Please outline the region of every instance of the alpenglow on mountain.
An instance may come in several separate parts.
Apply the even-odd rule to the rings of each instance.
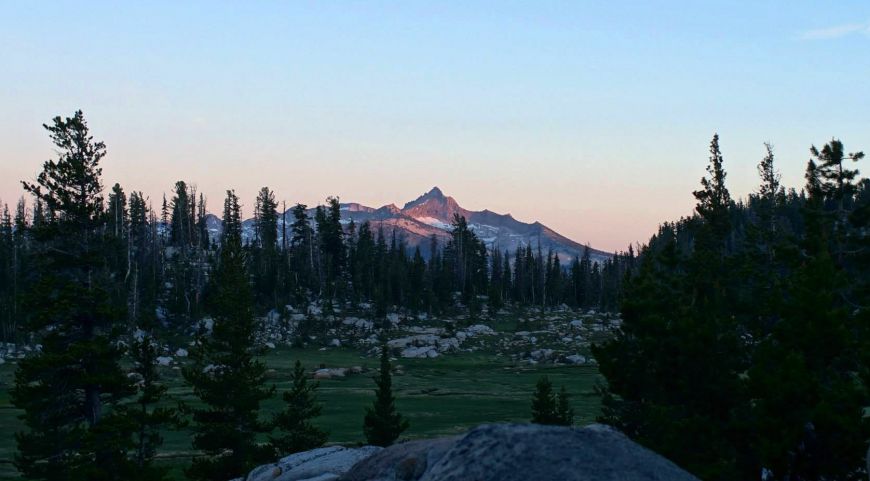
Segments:
[[[551,250],[563,260],[583,255],[585,247],[579,243],[565,237],[539,222],[527,223],[516,220],[509,214],[498,214],[489,210],[472,211],[462,208],[454,198],[446,195],[437,186],[400,208],[393,204],[375,208],[355,203],[341,203],[341,222],[347,226],[352,221],[358,226],[368,220],[374,233],[381,229],[388,240],[395,230],[398,239],[403,239],[410,250],[419,246],[424,256],[429,256],[431,238],[435,235],[441,247],[450,239],[454,213],[465,217],[471,229],[492,249],[507,250],[512,255],[518,247],[531,245],[533,249],[539,248],[545,253]],[[591,260],[600,262],[611,257],[611,253],[590,248]],[[243,222],[243,236],[249,240],[254,234],[254,220],[250,219]],[[220,220],[210,215],[209,229],[215,236],[220,230]],[[292,222],[292,212],[288,209],[284,214],[288,227]],[[314,209],[309,209],[309,216],[313,217]],[[279,238],[281,228],[279,218]]]

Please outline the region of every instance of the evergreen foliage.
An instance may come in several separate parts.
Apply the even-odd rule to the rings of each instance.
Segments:
[[[367,408],[364,420],[364,433],[368,444],[378,446],[390,446],[409,426],[409,422],[396,410],[395,399],[392,389],[392,376],[388,349],[385,343],[381,349],[379,374],[375,379],[376,386],[374,403],[372,407]]]
[[[838,139],[811,149],[803,190],[783,187],[772,146],[765,143],[757,190],[744,200],[734,200],[726,185],[727,174],[718,136],[712,138],[707,168],[692,216],[662,225],[648,243],[597,262],[588,246],[576,258],[564,258],[531,241],[512,252],[485,244],[462,216],[454,217],[449,239],[413,249],[390,225],[346,222],[337,197],[311,210],[302,204],[279,211],[274,192],[264,186],[254,202],[253,235],[244,242],[239,200],[228,192],[219,238],[203,197],[190,182],[178,181],[156,208],[144,194],[115,184],[104,195],[100,167],[106,146],[93,140],[81,111],[46,125],[59,157],[45,163],[36,181],[23,183],[33,201],[0,206],[0,341],[38,341],[44,348],[20,361],[10,398],[23,412],[15,465],[27,479],[162,479],[166,473],[151,462],[162,443],[161,432],[181,422],[157,373],[155,344],[161,335],[200,331],[184,376],[201,402],[191,412],[194,448],[203,452],[187,473],[195,479],[230,479],[275,456],[322,445],[327,436],[311,422],[321,413],[312,384],[297,363],[283,411],[269,423],[260,419],[259,406],[272,396],[255,342],[259,316],[271,311],[283,316],[286,304],[310,309],[295,331],[300,346],[328,329],[332,310],[361,305],[388,330],[387,314],[468,314],[473,320],[506,308],[620,310],[624,322],[615,339],[593,348],[606,382],[599,387],[603,402],[602,419],[705,479],[757,479],[763,471],[772,480],[854,479],[860,476],[870,425],[863,412],[870,403],[870,271],[870,184],[855,168],[864,153],[849,153]],[[365,412],[364,433],[371,444],[389,445],[409,427],[395,407],[388,351],[383,348],[374,405]],[[574,422],[568,394],[540,379],[532,406],[534,422],[569,425]],[[125,352],[125,333],[146,333]],[[277,427],[269,446],[257,443]],[[202,320],[207,315],[215,320],[210,332]]]
[[[623,325],[616,338],[592,349],[608,382],[600,387],[604,406],[602,419],[705,479],[757,479],[763,471],[769,480],[857,479],[862,476],[870,423],[863,412],[870,403],[868,384],[868,306],[866,242],[868,183],[844,165],[846,160],[861,160],[863,153],[847,154],[837,139],[820,149],[812,148],[803,192],[783,190],[770,144],[758,168],[762,184],[746,203],[732,201],[725,184],[726,175],[717,135],[711,144],[710,164],[697,196],[696,216],[663,225],[639,255],[637,272],[627,281],[622,307]]]
[[[291,389],[283,393],[283,399],[286,405],[283,411],[277,414],[274,420],[274,425],[279,434],[271,437],[271,443],[279,457],[294,453],[313,449],[321,446],[328,440],[328,434],[311,423],[312,420],[320,415],[322,408],[317,402],[316,393],[319,383],[315,382],[309,382],[301,362],[296,360],[291,378]]]
[[[124,318],[124,307],[113,302],[112,293],[121,280],[110,268],[106,254],[110,245],[106,230],[101,227],[105,221],[100,162],[105,155],[105,144],[94,141],[81,111],[77,111],[71,118],[56,117],[45,127],[58,152],[58,159],[46,161],[35,183],[24,183],[24,187],[47,212],[33,228],[33,280],[27,296],[30,314],[25,327],[28,333],[40,336],[43,350],[20,361],[15,377],[15,385],[11,393],[13,404],[24,412],[21,417],[28,430],[16,433],[18,448],[14,464],[27,479],[133,479],[133,465],[126,453],[131,446],[131,425],[119,405],[134,392],[120,365],[122,352],[116,347],[119,331],[118,320]]]
[[[535,386],[535,391],[532,397],[532,422],[538,424],[551,424],[561,426],[569,426],[574,424],[574,409],[571,405],[568,392],[563,385],[558,394],[553,391],[553,385],[548,376],[541,376]]]
[[[224,227],[218,264],[213,275],[211,304],[214,320],[211,332],[201,332],[192,353],[192,365],[183,370],[183,375],[204,407],[192,409],[194,437],[193,447],[202,450],[207,456],[196,458],[187,473],[192,479],[219,480],[241,476],[257,465],[269,460],[271,451],[257,442],[257,434],[270,432],[268,423],[261,421],[258,415],[261,402],[273,396],[274,387],[265,387],[266,367],[257,357],[258,351],[253,341],[258,327],[253,312],[253,295],[248,279],[245,255],[242,247],[240,209],[238,200],[233,191],[228,191],[224,207]]]
[[[558,394],[554,392],[552,383],[546,375],[540,377],[536,384],[536,388],[533,395],[531,409],[532,417],[531,422],[538,424],[571,426],[573,423],[574,414],[573,409],[570,405],[569,396],[563,385]]]
[[[8,205],[4,204],[0,216],[0,342],[15,342],[20,336],[19,328],[24,324],[26,312],[23,305],[23,295],[28,289],[28,278],[25,274],[30,271],[31,262],[28,254],[33,246],[31,227],[28,221],[28,213],[26,203],[23,196],[16,205],[14,217],[10,212]],[[42,204],[37,200],[37,206]]]
[[[151,335],[145,334],[139,339],[134,340],[131,347],[131,355],[135,363],[132,372],[137,380],[136,385],[138,395],[133,405],[126,407],[129,416],[135,427],[133,438],[133,456],[136,466],[137,479],[145,479],[158,481],[166,478],[166,468],[156,467],[153,463],[157,450],[163,443],[162,430],[178,428],[184,425],[178,409],[158,405],[167,399],[167,386],[162,383],[156,366],[158,354],[156,343]]]
[[[570,404],[570,396],[564,386],[562,385],[556,399],[556,412],[561,424],[568,426],[574,425],[574,411]]]
[[[547,376],[541,376],[537,382],[535,391],[532,400],[532,417],[531,422],[538,424],[559,424],[559,420],[555,395],[552,385]]]
[[[282,264],[278,242],[278,219],[277,204],[274,193],[267,187],[263,187],[258,194],[255,205],[254,223],[255,233],[255,242],[253,250],[253,268],[256,296],[257,296],[256,305],[267,306],[278,309],[287,298],[285,293],[281,291],[281,276],[284,272],[280,269]]]

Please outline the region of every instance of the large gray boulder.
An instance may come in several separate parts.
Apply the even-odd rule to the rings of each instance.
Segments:
[[[356,463],[382,450],[382,448],[373,446],[366,446],[355,449],[335,446],[316,449],[291,455],[281,459],[277,463],[260,466],[249,473],[243,480],[248,481],[331,481],[336,479],[351,468]]]
[[[457,442],[462,436],[456,436],[405,442],[394,445],[360,462],[341,478],[344,481],[383,480],[413,480],[418,479],[430,468],[438,463],[444,456]]]
[[[250,481],[527,481],[534,480],[589,481],[699,481],[695,477],[654,452],[635,443],[619,432],[605,425],[592,425],[582,428],[574,428],[528,424],[493,424],[476,427],[464,435],[406,442],[384,449],[370,446],[354,449],[338,447],[322,448],[289,456],[274,464],[258,467],[243,479]]]
[[[463,436],[399,444],[388,448],[360,462],[341,477],[339,481],[482,481],[486,480],[513,481],[542,480],[578,481],[698,481],[695,477],[659,455],[635,443],[614,429],[601,425],[593,425],[583,428],[573,428],[524,424],[496,424],[478,426]]]

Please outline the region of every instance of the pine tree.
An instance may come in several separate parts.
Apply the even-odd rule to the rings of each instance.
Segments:
[[[22,307],[21,294],[26,291],[25,282],[25,273],[29,271],[30,243],[30,231],[31,227],[28,222],[25,200],[21,198],[17,205],[14,220],[10,214],[8,206],[4,204],[2,214],[0,218],[0,338],[7,342],[14,342],[20,326],[25,317],[26,313]]]
[[[107,211],[108,227],[110,235],[117,238],[126,238],[129,220],[127,206],[127,198],[120,184],[116,183],[113,187],[108,198],[108,207]]]
[[[160,240],[156,232],[157,223],[143,193],[133,191],[130,196],[130,206],[129,211],[130,223],[128,245],[128,251],[130,259],[131,271],[128,277],[128,308],[129,316],[133,323],[143,329],[150,330],[156,321],[156,311],[162,288],[161,275],[163,271]]]
[[[782,191],[770,147],[759,167],[761,187],[748,203],[732,202],[724,184],[725,172],[715,137],[707,177],[702,184],[695,216],[663,225],[638,257],[638,266],[634,268],[633,252],[604,264],[605,286],[612,265],[625,263],[633,273],[627,280],[621,307],[623,322],[614,339],[592,349],[608,384],[602,386],[603,420],[705,479],[756,479],[763,468],[771,480],[856,479],[864,475],[865,440],[870,436],[870,424],[863,411],[870,402],[868,386],[870,332],[867,327],[866,254],[862,257],[861,226],[866,226],[865,199],[858,194],[867,183],[853,183],[844,160],[861,158],[860,153],[845,155],[841,144],[833,143],[811,151],[804,192]]]
[[[468,226],[466,219],[458,214],[454,214],[450,241],[444,250],[444,261],[452,274],[452,285],[454,290],[461,293],[463,301],[467,306],[476,295],[487,292],[486,272],[487,273],[486,246]]]
[[[426,296],[424,295],[425,285],[426,265],[419,247],[416,247],[413,258],[408,273],[408,284],[407,286],[408,292],[406,305],[415,313],[419,311],[423,306],[423,302]]]
[[[392,389],[392,380],[388,349],[385,343],[381,348],[380,365],[379,375],[375,380],[377,387],[375,391],[376,398],[372,407],[367,408],[364,421],[364,431],[368,444],[379,446],[390,446],[409,426],[409,422],[396,410],[395,399]]]
[[[354,279],[355,289],[363,299],[372,299],[375,287],[375,243],[370,223],[365,220],[360,227],[357,236],[355,251],[355,256]]]
[[[132,341],[131,350],[132,359],[135,363],[132,372],[137,382],[138,397],[133,405],[127,407],[132,421],[135,425],[133,458],[137,468],[136,480],[160,481],[166,478],[167,469],[155,466],[153,462],[158,448],[162,446],[164,440],[161,431],[183,425],[179,411],[171,407],[159,406],[167,400],[168,387],[162,383],[156,365],[158,354],[157,345],[150,333]]]
[[[207,213],[206,200],[203,194],[200,192],[199,200],[196,207],[197,213],[196,218],[197,236],[199,240],[199,247],[204,250],[209,250],[211,241],[207,223]]]
[[[726,173],[723,166],[723,157],[719,145],[719,135],[715,134],[710,144],[710,156],[707,171],[709,176],[701,179],[702,189],[693,193],[698,202],[695,208],[699,215],[709,223],[713,238],[720,241],[725,240],[727,232],[730,228],[730,221],[727,211],[731,204],[730,194],[725,184]]]
[[[502,299],[505,301],[509,300],[513,287],[512,272],[510,264],[510,257],[506,248],[502,255],[503,266],[502,267],[502,282],[503,286],[502,291]]]
[[[832,220],[831,240],[834,246],[834,256],[839,265],[844,265],[847,252],[847,245],[850,232],[848,215],[853,206],[853,201],[856,190],[855,180],[860,172],[856,169],[849,169],[846,161],[857,162],[864,158],[864,152],[859,152],[846,154],[842,141],[833,139],[820,150],[812,145],[811,153],[815,159],[812,164],[818,178],[817,187],[826,200],[833,208],[825,215]]]
[[[545,375],[540,377],[536,384],[536,389],[533,396],[531,409],[532,415],[531,422],[536,424],[555,425],[563,424],[559,414],[556,397],[553,391],[552,384],[547,376]]]
[[[131,252],[129,240],[129,214],[126,195],[120,184],[116,183],[109,193],[105,215],[106,233],[106,243],[104,247],[104,258],[108,261],[109,269],[113,272],[122,273],[124,279],[129,279],[131,268]],[[112,295],[115,302],[122,304],[126,302],[128,295],[127,285],[120,282],[114,284]]]
[[[254,278],[258,305],[270,308],[277,309],[280,304],[279,281],[278,220],[277,204],[274,193],[267,187],[263,187],[258,194],[255,204],[255,230],[256,236],[254,248]]]
[[[168,206],[167,199],[165,193],[163,195],[161,207],[161,222],[164,229],[168,231],[169,208]]]
[[[207,261],[198,234],[196,215],[196,189],[183,181],[177,181],[174,188],[174,194],[170,203],[171,209],[171,219],[168,226],[163,226],[169,230],[168,245],[172,248],[166,250],[168,259],[166,270],[166,283],[168,287],[166,307],[170,315],[182,323],[190,323],[200,317],[205,289],[206,277],[203,267]]]
[[[283,399],[286,405],[284,409],[274,417],[274,425],[280,435],[271,437],[271,443],[279,457],[294,453],[313,449],[322,446],[328,438],[328,434],[312,424],[311,420],[319,416],[322,408],[317,402],[316,393],[319,383],[309,383],[304,369],[301,362],[296,360],[291,378],[292,385],[289,391],[283,392]]]
[[[828,237],[837,230],[825,222],[825,199],[836,201],[836,177],[824,178],[811,160],[806,173],[808,198],[804,212],[807,230],[802,243],[804,259],[788,279],[785,295],[789,302],[778,305],[780,318],[768,335],[761,340],[755,354],[755,363],[748,372],[748,388],[753,399],[750,413],[756,429],[751,446],[774,479],[849,479],[863,462],[865,441],[870,434],[870,422],[863,413],[870,394],[865,384],[855,382],[856,369],[863,364],[870,341],[866,325],[841,302],[849,288],[845,272],[838,268],[832,256]],[[835,201],[832,208],[840,208]]]
[[[770,235],[774,234],[776,230],[776,220],[774,216],[775,211],[784,194],[781,184],[781,176],[779,172],[775,167],[773,148],[771,144],[764,143],[766,154],[758,165],[757,169],[762,181],[758,193],[758,197],[762,200],[761,213],[761,218],[764,231]]]
[[[556,398],[556,412],[559,419],[559,424],[567,426],[573,425],[574,419],[574,411],[570,404],[569,394],[567,392],[564,386],[562,386]]]
[[[704,479],[735,479],[743,477],[742,466],[734,462],[741,447],[731,441],[740,432],[731,420],[742,404],[742,388],[739,373],[746,369],[736,318],[728,312],[733,305],[728,253],[731,225],[729,209],[733,206],[724,183],[725,175],[717,136],[713,138],[708,172],[711,177],[702,179],[702,190],[696,192],[698,217],[694,221],[694,243],[683,251],[674,230],[662,228],[657,250],[648,252],[638,274],[629,281],[622,309],[623,325],[614,339],[592,349],[607,382],[601,389],[604,407],[602,421],[615,426],[644,445],[656,446],[657,451]],[[599,271],[593,267],[593,279]]]
[[[491,259],[491,265],[490,269],[491,275],[490,285],[488,299],[488,309],[491,315],[496,313],[503,307],[504,303],[503,298],[504,286],[501,251],[494,247]]]
[[[386,320],[389,294],[391,290],[389,284],[389,261],[388,252],[382,225],[378,230],[374,254],[374,290],[373,295],[374,311],[374,317],[381,322],[384,329],[388,329],[390,327]]]
[[[193,447],[202,450],[207,456],[195,459],[187,473],[190,478],[205,480],[223,480],[244,475],[248,470],[269,459],[271,450],[257,444],[257,434],[269,432],[269,426],[258,417],[261,402],[271,397],[275,387],[265,387],[266,366],[256,358],[260,350],[255,347],[257,324],[252,312],[253,296],[249,283],[241,237],[240,209],[238,199],[233,191],[228,191],[224,207],[224,229],[222,237],[219,262],[213,276],[211,308],[214,320],[211,334],[201,333],[192,354],[194,363],[183,371],[184,377],[204,406],[193,410]]]
[[[594,305],[594,298],[592,294],[592,264],[590,248],[588,244],[584,247],[584,251],[578,267],[577,276],[577,290],[576,288],[578,306],[582,308],[588,308]]]
[[[183,181],[178,181],[175,185],[175,193],[171,203],[171,211],[170,234],[171,245],[182,248],[187,248],[193,244],[193,228],[191,214],[193,210],[192,204],[194,199],[191,200],[187,184]]]
[[[292,237],[290,246],[291,252],[291,270],[295,273],[298,290],[296,294],[297,302],[303,302],[307,296],[305,291],[315,288],[314,243],[314,235],[306,209],[305,204],[297,204],[292,211],[294,221],[291,227]]]
[[[322,275],[321,281],[324,297],[331,302],[335,296],[343,291],[342,277],[346,268],[346,254],[344,240],[344,232],[341,223],[341,213],[339,199],[334,197],[328,197],[326,208],[318,206],[315,216],[317,227],[317,236],[319,240],[319,247]]]
[[[71,118],[54,117],[51,125],[44,125],[59,153],[58,159],[46,161],[35,183],[22,184],[49,213],[34,230],[36,280],[29,294],[28,332],[40,336],[44,350],[19,362],[11,395],[13,404],[23,410],[22,419],[28,430],[16,433],[17,447],[15,465],[26,478],[37,480],[70,479],[132,479],[132,465],[126,455],[131,445],[131,425],[119,405],[134,392],[120,365],[122,352],[117,348],[117,320],[124,319],[123,306],[113,304],[111,294],[120,279],[106,265],[103,248],[106,244],[100,162],[105,155],[105,144],[94,141],[81,111],[77,111]]]

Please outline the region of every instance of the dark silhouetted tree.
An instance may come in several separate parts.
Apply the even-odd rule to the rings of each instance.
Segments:
[[[556,396],[553,390],[552,384],[546,375],[540,377],[536,384],[536,388],[532,400],[532,408],[531,406],[532,417],[531,422],[538,424],[557,425],[562,424],[559,414],[557,405]]]
[[[320,415],[322,407],[317,402],[316,393],[319,383],[315,382],[309,382],[301,362],[296,360],[291,378],[291,388],[282,394],[285,405],[284,409],[274,417],[274,425],[279,433],[271,438],[271,444],[280,456],[313,449],[322,446],[328,438],[328,434],[312,424],[312,420]]]
[[[259,419],[260,403],[273,395],[274,387],[265,387],[266,366],[256,358],[260,350],[255,347],[257,324],[253,314],[253,300],[241,237],[241,223],[238,199],[233,191],[228,191],[224,207],[224,228],[221,242],[219,262],[213,275],[211,309],[214,320],[211,333],[201,332],[192,353],[193,363],[182,371],[184,376],[203,405],[193,409],[193,446],[207,455],[196,459],[186,473],[192,478],[204,480],[223,480],[244,475],[255,466],[271,458],[271,450],[257,443],[257,434],[270,432],[269,424]]]
[[[28,294],[30,315],[26,326],[27,332],[40,337],[43,350],[19,362],[11,395],[13,404],[23,410],[22,419],[27,429],[16,434],[17,448],[14,464],[26,478],[37,480],[72,479],[112,480],[133,479],[133,464],[127,456],[131,444],[131,423],[119,406],[134,392],[120,364],[122,353],[117,347],[119,329],[117,323],[125,318],[123,305],[114,304],[111,294],[121,280],[109,268],[105,250],[109,242],[105,231],[100,162],[105,155],[105,144],[94,141],[81,111],[77,111],[71,118],[55,117],[50,125],[45,126],[58,153],[58,159],[46,161],[35,183],[24,182],[24,187],[48,212],[33,230],[36,263],[32,274],[36,277]]]
[[[375,393],[376,397],[372,407],[367,408],[364,420],[364,434],[369,444],[379,446],[389,446],[409,427],[409,423],[396,409],[392,386],[392,376],[388,349],[385,343],[381,348],[379,375],[374,379],[377,386]]]

